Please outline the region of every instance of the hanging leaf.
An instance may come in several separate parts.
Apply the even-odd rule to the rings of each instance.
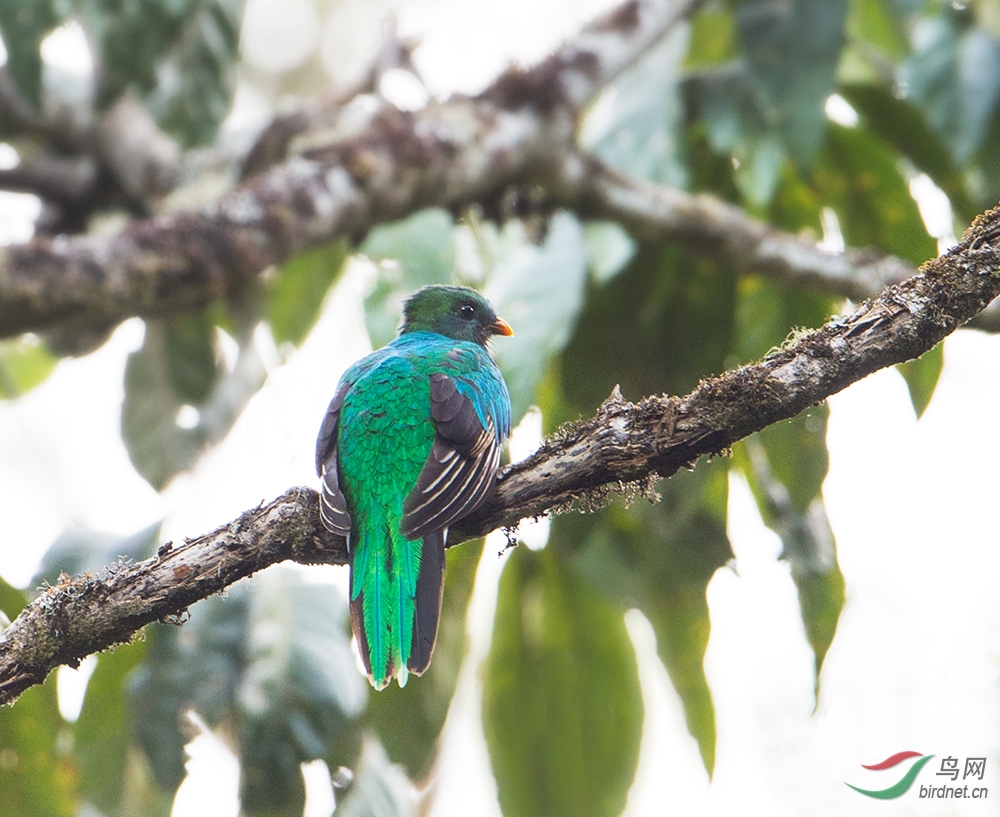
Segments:
[[[916,48],[911,58],[901,67],[901,75],[909,97],[925,111],[928,123],[943,139],[958,164],[966,162],[981,144],[1000,97],[1000,45],[984,30],[966,25],[968,10],[947,8],[936,16],[924,18],[919,24],[919,37],[915,38]]]
[[[686,175],[678,129],[683,121],[683,108],[678,90],[681,65],[688,46],[688,36],[686,27],[677,27],[606,88],[585,116],[580,135],[581,144],[612,166],[632,176],[680,187],[686,186]]]
[[[131,673],[145,657],[146,642],[139,640],[98,655],[97,666],[89,681],[80,715],[73,728],[75,757],[78,765],[80,795],[106,815],[124,817],[136,814],[165,817],[170,814],[173,793],[157,786],[151,772],[133,739],[132,713],[126,690]]]
[[[926,174],[946,193],[957,216],[969,222],[980,210],[971,201],[965,186],[966,182],[958,171],[942,139],[930,129],[924,117],[909,99],[896,97],[888,88],[872,85],[848,84],[838,90],[858,113],[866,127],[889,147],[911,161],[916,169]]]
[[[548,547],[561,554],[593,585],[623,608],[637,607],[647,616],[657,637],[657,649],[683,706],[688,729],[698,744],[706,770],[711,774],[715,764],[716,731],[712,698],[704,672],[704,660],[710,632],[706,587],[717,570],[733,558],[725,528],[728,482],[726,462],[720,460],[699,464],[694,472],[658,484],[660,499],[655,505],[639,500],[627,508],[617,503],[595,515],[566,515],[555,518]]]
[[[298,346],[302,342],[317,320],[326,293],[339,276],[349,252],[349,245],[345,238],[300,253],[279,267],[275,280],[269,289],[266,312],[276,344],[289,343]]]
[[[621,609],[607,602],[587,584],[562,567],[551,551],[516,551],[502,574],[492,645],[486,666],[483,703],[484,727],[503,812],[522,816],[562,814],[618,815],[622,810],[635,772],[642,729],[643,710],[634,653],[627,634]]]
[[[42,341],[36,335],[25,335],[18,339],[0,340],[0,399],[15,399],[46,380],[55,368],[58,359],[51,354]]]
[[[583,229],[575,216],[561,211],[551,218],[544,242],[541,246],[526,244],[498,260],[488,276],[485,292],[498,314],[503,316],[514,329],[514,335],[495,344],[491,352],[503,372],[511,394],[513,419],[516,424],[536,398],[536,390],[553,358],[567,344],[582,305],[587,278],[587,260]]]
[[[157,86],[147,97],[147,103],[162,127],[175,134],[187,145],[208,144],[213,140],[219,127],[229,112],[236,85],[236,60],[238,56],[239,34],[245,0],[211,0],[207,2],[187,2],[176,0],[172,5],[187,5],[186,12],[169,43],[169,48],[162,63],[157,68]]]
[[[426,209],[401,221],[377,227],[371,231],[360,248],[362,253],[377,262],[391,262],[382,264],[375,290],[365,301],[366,322],[373,347],[381,347],[394,338],[399,324],[403,301],[415,290],[425,285],[452,283],[455,260],[454,226],[451,214],[442,209]]]
[[[402,764],[412,778],[419,779],[427,773],[436,753],[437,743],[455,691],[458,675],[467,651],[466,620],[476,572],[482,552],[481,543],[466,543],[461,547],[448,549],[445,590],[437,641],[430,669],[419,679],[402,688],[394,684],[377,693],[369,691],[368,718],[393,762]]]
[[[301,571],[278,567],[256,577],[249,603],[244,638],[246,664],[242,669],[234,700],[238,721],[241,770],[241,804],[246,815],[301,813],[305,793],[300,763],[319,758],[333,758],[335,767],[348,758],[336,758],[336,746],[365,708],[367,684],[357,671],[345,626],[347,602],[329,585],[308,582]]]
[[[0,813],[7,815],[38,815],[42,817],[77,817],[74,795],[75,782],[72,765],[65,760],[61,737],[66,726],[57,706],[56,677],[53,672],[44,683],[27,689],[17,700],[16,705],[0,708]]]
[[[897,368],[906,381],[912,403],[917,417],[921,417],[929,404],[944,366],[944,344],[941,343],[917,359],[898,365]]]
[[[770,133],[777,134],[793,157],[804,162],[811,160],[821,145],[827,121],[824,108],[826,99],[835,88],[835,73],[844,39],[843,29],[848,7],[848,0],[797,0],[791,3],[774,3],[769,0],[744,0],[735,9],[739,41],[762,117]]]
[[[206,447],[219,441],[227,434],[249,400],[263,383],[267,372],[249,331],[242,336],[235,365],[229,372],[215,351],[217,331],[205,312],[192,315],[147,320],[143,346],[128,357],[124,378],[125,396],[122,406],[122,437],[134,467],[155,488],[160,489],[174,476],[192,466]]]
[[[624,230],[616,222],[587,222],[583,228],[589,266],[594,282],[599,285],[606,283],[625,268],[636,252],[636,245]]]
[[[206,442],[204,432],[196,423],[193,427],[183,427],[178,421],[181,408],[189,402],[178,391],[178,386],[194,387],[209,375],[204,366],[207,355],[196,356],[193,360],[172,358],[179,345],[168,340],[173,333],[170,323],[151,319],[146,324],[145,340],[142,347],[128,356],[124,378],[125,396],[122,406],[122,437],[136,470],[156,489],[161,489],[171,477],[192,465]]]
[[[40,45],[45,36],[64,20],[65,5],[57,0],[24,0],[20,2],[8,2],[0,4],[0,29],[7,58],[6,67],[21,93],[38,110],[42,110],[42,64]]]
[[[340,817],[406,817],[414,813],[410,785],[401,769],[392,765],[381,746],[373,741],[366,741],[351,786],[338,800],[336,814]]]
[[[833,639],[845,599],[844,579],[837,562],[834,535],[820,497],[821,482],[825,474],[826,453],[824,439],[828,410],[822,405],[785,423],[769,427],[767,436],[761,435],[742,441],[734,450],[734,459],[746,477],[757,502],[763,520],[781,539],[783,546],[782,557],[789,562],[798,593],[801,614],[807,638],[813,650],[817,697],[822,664]],[[802,465],[801,471],[796,472],[796,464]]]
[[[183,713],[194,708],[209,724],[217,724],[231,717],[234,696],[245,662],[243,654],[249,587],[246,583],[230,587],[225,598],[215,596],[198,603],[184,627],[167,624],[150,625],[146,630],[146,654],[144,660],[134,671],[129,686],[135,740],[144,752],[157,783],[167,791],[174,792],[185,777],[184,747],[188,738],[183,725]]]
[[[616,505],[595,516],[558,515],[553,521],[549,547],[567,563],[576,566],[589,582],[623,609],[634,605],[644,612],[657,634],[658,651],[682,700],[691,734],[697,738],[706,769],[713,770],[715,751],[714,709],[702,666],[710,628],[704,590],[715,571],[733,556],[726,536],[727,482],[725,462],[699,463],[693,473],[684,473],[656,486],[663,499],[653,507],[639,500],[626,510]],[[558,423],[593,411],[617,382],[627,398],[662,392],[685,393],[702,378],[722,369],[733,340],[735,276],[713,264],[694,260],[675,250],[641,247],[624,272],[590,295],[575,332],[560,361],[561,388],[557,399],[543,409],[548,422]]]

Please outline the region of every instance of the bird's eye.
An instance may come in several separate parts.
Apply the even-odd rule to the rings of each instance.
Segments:
[[[472,320],[475,316],[475,307],[471,304],[462,304],[459,310],[459,313],[462,318],[466,320]]]

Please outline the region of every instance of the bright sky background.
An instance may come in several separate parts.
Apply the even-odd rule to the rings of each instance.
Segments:
[[[762,525],[744,484],[733,480],[729,524],[737,560],[713,578],[708,593],[713,626],[705,667],[717,709],[718,739],[716,778],[710,783],[683,720],[680,703],[656,655],[653,632],[640,613],[627,615],[639,661],[648,716],[640,763],[627,814],[759,815],[995,815],[1000,791],[1000,655],[999,552],[995,508],[1000,442],[991,429],[1000,399],[1000,338],[961,330],[946,342],[946,369],[925,418],[916,421],[901,377],[892,370],[872,376],[831,400],[830,473],[823,489],[847,584],[847,604],[824,671],[819,706],[814,709],[812,663],[787,565],[776,560],[781,545]],[[227,439],[160,497],[134,473],[120,440],[118,427],[124,359],[142,341],[142,322],[129,320],[93,355],[61,363],[51,379],[16,403],[0,403],[0,575],[20,586],[29,580],[45,547],[70,523],[128,534],[165,515],[167,538],[201,533],[295,484],[313,484],[312,453],[316,428],[342,369],[369,349],[358,314],[371,271],[357,265],[338,285],[308,342],[283,365],[271,346],[272,374]],[[433,93],[477,90],[512,57],[528,64],[608,2],[484,2],[426,0],[399,5],[400,32],[425,34],[416,59]],[[499,815],[478,713],[477,665],[487,644],[501,562],[487,546],[473,602],[474,647],[448,724],[435,815]],[[875,789],[892,782],[860,768],[907,748],[941,757],[991,757],[984,783],[993,790],[987,802],[927,802],[910,795],[894,801],[868,800],[845,787],[844,781]],[[288,66],[315,47],[343,57],[345,25],[318,27],[306,0],[249,0],[245,45],[249,60],[279,59],[252,43],[289,43]],[[236,767],[208,737],[197,743],[196,779],[182,791],[175,815],[235,815]],[[29,200],[0,197],[0,243],[22,239]],[[342,3],[375,25],[392,3]],[[330,801],[320,785],[308,808],[310,817],[329,815]],[[246,91],[234,119],[253,117],[254,95]],[[519,437],[523,454],[537,436],[537,421]],[[327,570],[323,577],[344,585],[346,571]],[[935,759],[917,782],[940,768]]]

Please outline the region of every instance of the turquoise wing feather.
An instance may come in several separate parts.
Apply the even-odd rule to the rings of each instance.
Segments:
[[[446,528],[480,504],[493,486],[501,448],[510,430],[510,403],[505,383],[486,350],[474,343],[455,341],[430,332],[410,332],[363,359],[346,372],[325,417],[317,445],[317,468],[322,478],[321,509],[325,526],[348,537],[351,554],[351,600],[352,622],[372,684],[381,689],[394,674],[403,685],[409,672],[422,673],[430,663],[440,612]]]

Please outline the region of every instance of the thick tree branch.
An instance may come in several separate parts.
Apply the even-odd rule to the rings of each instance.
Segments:
[[[190,308],[241,290],[250,277],[308,247],[340,235],[362,235],[374,226],[431,205],[455,207],[539,175],[573,146],[578,109],[668,30],[700,4],[700,0],[629,0],[532,70],[509,70],[476,99],[458,98],[409,115],[383,105],[362,127],[336,119],[324,129],[298,138],[299,155],[242,185],[202,210],[135,222],[111,236],[35,240],[29,244],[0,250],[0,337],[47,329],[112,325],[127,317],[153,315]]]
[[[802,334],[765,359],[703,381],[685,397],[650,396],[633,405],[615,392],[592,419],[559,432],[527,460],[504,469],[492,499],[450,531],[449,545],[579,502],[585,504],[628,483],[648,484],[704,457],[724,453],[734,442],[776,422],[787,419],[879,369],[922,355],[982,310],[1000,293],[1000,208],[979,217],[956,248],[926,264],[919,275],[888,288],[848,317],[834,318],[822,328]],[[202,537],[162,546],[157,555],[141,563],[108,568],[105,576],[66,579],[44,592],[0,635],[0,703],[9,702],[60,664],[75,665],[82,657],[129,640],[146,623],[180,615],[191,604],[260,569],[288,558],[305,563],[345,563],[347,555],[344,540],[325,531],[319,522],[316,492],[298,487]]]

